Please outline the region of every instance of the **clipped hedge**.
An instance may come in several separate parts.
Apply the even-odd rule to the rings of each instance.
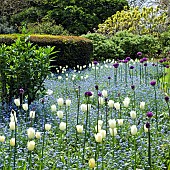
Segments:
[[[32,34],[29,39],[33,44],[37,44],[39,46],[55,46],[55,50],[53,51],[56,51],[55,56],[50,56],[54,59],[51,62],[51,69],[54,73],[57,67],[58,68],[60,67],[58,66],[63,66],[68,65],[69,68],[73,68],[77,65],[84,65],[88,64],[91,60],[93,53],[93,45],[91,41],[85,38],[76,36],[64,36],[44,35],[37,35]],[[5,44],[9,45],[14,42],[15,39],[19,36],[24,36],[26,35],[16,34],[1,34],[0,37],[0,44],[4,43]]]

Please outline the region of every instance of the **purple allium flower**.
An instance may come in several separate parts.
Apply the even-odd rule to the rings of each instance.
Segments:
[[[144,56],[143,61],[147,61],[149,59],[145,57]]]
[[[126,58],[124,61],[123,59],[123,63],[127,63],[128,61]]]
[[[119,64],[120,63],[115,63],[113,64],[114,68],[118,68]]]
[[[126,57],[126,60],[130,61],[132,59],[130,57]]]
[[[19,91],[20,94],[23,94],[24,93],[24,89],[22,88],[20,88]]]
[[[156,85],[156,81],[154,80],[153,79],[150,83],[150,85],[155,86]]]
[[[169,68],[169,65],[166,65],[166,68]]]
[[[101,97],[102,95],[101,91],[100,93],[99,91],[98,96]]]
[[[142,56],[142,52],[137,52],[138,57],[139,56]]]
[[[168,102],[169,101],[169,97],[167,96],[165,96],[165,101]]]
[[[145,68],[147,65],[147,63],[144,63]]]
[[[134,69],[134,66],[130,66],[130,69]]]
[[[109,75],[108,79],[110,80],[111,78]]]
[[[135,89],[135,85],[131,85],[131,89],[134,90]]]
[[[144,62],[143,59],[140,59],[140,63],[143,63]]]
[[[167,59],[165,58],[163,58],[163,62],[167,61]]]
[[[163,63],[164,62],[162,58],[161,60],[158,61],[161,63]]]
[[[99,63],[97,61],[93,61],[93,64],[96,65]]]
[[[108,100],[108,98],[105,98],[105,102],[109,101]]]
[[[152,66],[156,66],[155,63],[152,63]]]
[[[150,128],[150,123],[148,121],[146,124],[146,128]]]
[[[88,91],[89,92],[85,92],[85,97],[89,97],[93,95],[92,92]]]
[[[95,85],[95,89],[98,90],[98,85]]]
[[[154,115],[153,114],[152,112],[147,112],[146,116],[150,118]]]

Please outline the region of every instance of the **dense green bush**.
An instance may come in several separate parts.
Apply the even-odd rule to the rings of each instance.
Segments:
[[[169,31],[165,32],[160,35],[160,41],[162,45],[162,49],[163,51],[167,56],[167,54],[170,50],[170,29]]]
[[[82,36],[85,37],[91,40],[92,40],[93,44],[93,60],[103,61],[107,59],[118,59],[122,58],[123,55],[124,57],[124,51],[120,48],[119,44],[117,44],[110,39],[103,35],[96,33],[90,33]]]
[[[51,61],[51,69],[52,71],[56,71],[56,68],[59,68],[59,66],[64,66],[68,65],[68,67],[72,68],[78,65],[84,65],[89,64],[89,63],[91,60],[93,52],[93,46],[91,41],[86,38],[75,36],[63,36],[45,35],[31,35],[29,41],[33,43],[33,44],[37,44],[39,46],[47,46],[47,45],[51,46],[55,46],[55,47],[54,51],[58,52],[54,55],[50,55],[53,59],[53,61]],[[10,35],[0,35],[0,43],[11,44],[17,36],[14,34]]]
[[[38,47],[37,45],[33,45],[32,43],[28,41],[28,36],[27,38],[23,37],[21,37],[17,39],[16,38],[15,42],[10,45],[1,44],[0,49],[0,76],[1,82],[0,80],[1,92],[1,99],[5,102],[11,102],[12,98],[15,97],[19,97],[20,93],[19,94],[19,89],[22,88],[24,89],[24,96],[27,96],[28,100],[29,103],[36,98],[37,94],[39,90],[43,90],[43,83],[46,77],[49,73],[50,59],[50,55],[51,55],[54,48],[49,46],[45,48],[43,47]]]
[[[62,27],[64,26],[59,25],[55,25],[55,22],[53,21],[49,22],[51,21],[46,21],[45,23],[45,21],[41,23],[35,22],[37,23],[28,23],[26,26],[25,32],[27,33],[34,34],[45,34],[60,35],[69,35],[69,32]],[[22,30],[19,31],[22,32]]]
[[[149,56],[149,57],[156,53],[161,47],[161,44],[159,43],[159,39],[154,37],[155,36],[149,35],[138,35],[130,33],[127,31],[122,31],[118,32],[113,36],[111,38],[112,41],[120,46],[120,47],[124,52],[125,56],[129,56],[134,59],[138,56],[135,55],[140,51],[144,54]]]

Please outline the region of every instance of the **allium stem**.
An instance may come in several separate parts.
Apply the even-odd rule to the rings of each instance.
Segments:
[[[157,110],[157,98],[156,89],[154,85],[155,97],[155,105],[156,119],[156,126],[158,131],[158,116],[157,113],[158,115]]]
[[[151,147],[150,134],[150,128],[148,128],[148,163],[150,167],[151,170]]]
[[[135,163],[134,170],[136,170],[136,151],[137,153],[136,140],[134,136],[134,150],[135,154],[134,152],[135,159]]]
[[[107,100],[105,100],[105,112],[106,116],[105,114],[106,120],[105,124],[106,122],[106,137],[107,135],[107,129],[108,117],[108,111]]]

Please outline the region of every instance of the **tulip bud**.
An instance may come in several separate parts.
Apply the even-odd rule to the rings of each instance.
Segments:
[[[31,139],[35,137],[35,131],[31,126],[27,131],[28,138]]]
[[[30,151],[34,150],[35,146],[35,142],[33,141],[28,141],[27,143],[27,147],[29,151]]]
[[[63,117],[63,111],[57,111],[57,115],[61,120]]]
[[[54,104],[52,105],[51,106],[51,110],[52,112],[56,112],[56,105]]]
[[[89,161],[89,166],[90,168],[94,168],[95,166],[95,159],[93,158],[92,157]]]
[[[97,133],[96,135],[95,133],[95,138],[96,142],[99,142],[97,143],[102,142],[102,134],[101,133]]]
[[[0,142],[5,142],[5,136],[0,136]]]
[[[114,103],[114,105],[115,109],[116,107],[116,110],[120,110],[120,104],[121,103],[118,102]]]
[[[136,118],[136,111],[131,111],[130,114],[131,118],[134,119]]]
[[[109,127],[113,129],[114,128],[116,127],[116,120],[114,119],[110,119],[109,122]]]
[[[27,111],[28,109],[28,104],[26,103],[22,105],[23,110]]]
[[[35,111],[30,111],[30,118],[34,119],[35,117]]]
[[[10,141],[10,146],[15,146],[15,138],[11,138]]]
[[[99,97],[98,100],[100,105],[103,105],[104,104],[104,100],[103,97]]]
[[[61,122],[59,126],[59,129],[63,131],[66,129],[66,123],[65,122]]]
[[[78,133],[82,133],[83,131],[83,125],[76,125],[76,128]]]
[[[144,110],[145,106],[145,102],[140,102],[140,109]]]
[[[51,125],[49,124],[45,124],[45,130],[48,131],[51,129]]]
[[[20,106],[20,99],[14,99],[14,102],[16,106]]]
[[[36,132],[35,135],[36,138],[39,139],[41,138],[41,133],[40,132]]]
[[[102,120],[98,120],[98,126],[99,124],[102,128],[103,122]]]
[[[106,130],[102,130],[104,129],[100,130],[99,134],[100,132],[102,135],[102,139],[105,138],[106,138]]]
[[[137,133],[137,129],[136,125],[132,125],[131,128],[131,133],[132,135],[136,135]]]
[[[106,97],[108,96],[107,90],[103,90],[102,93],[103,96]]]

